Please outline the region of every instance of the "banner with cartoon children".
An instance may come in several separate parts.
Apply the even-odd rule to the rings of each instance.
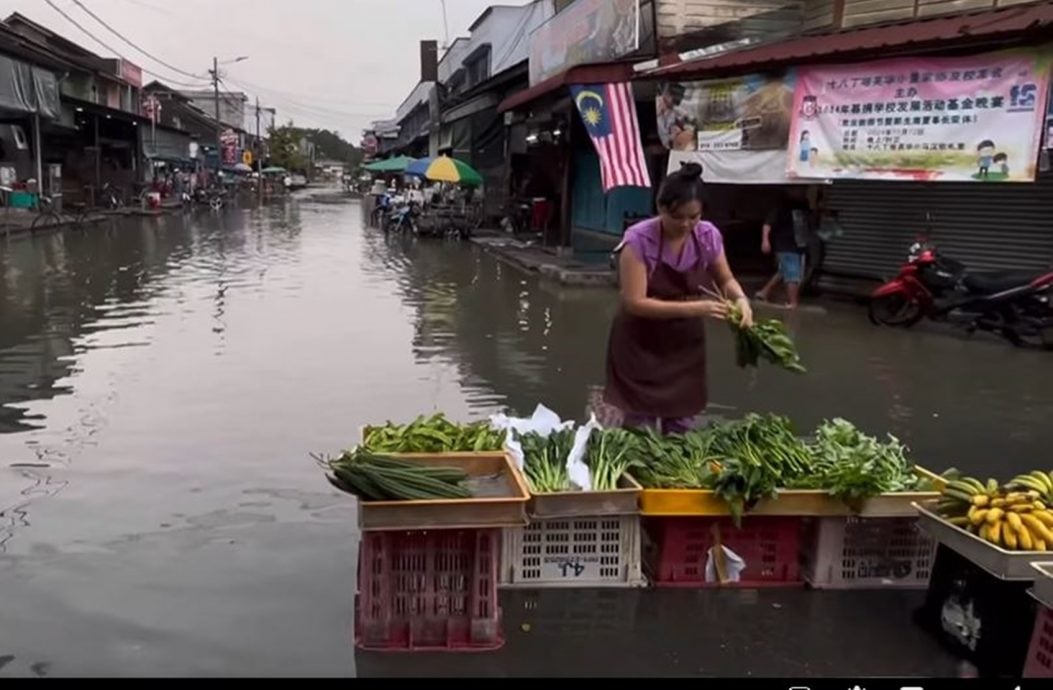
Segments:
[[[944,58],[900,58],[853,65],[819,66],[798,69],[787,167],[790,178],[895,179],[937,181],[1021,182],[1034,181],[1047,104],[1053,46],[1036,48],[1016,49],[977,56]]]

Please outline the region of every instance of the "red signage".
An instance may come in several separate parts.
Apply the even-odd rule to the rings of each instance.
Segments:
[[[142,72],[141,68],[134,64],[122,59],[120,60],[119,75],[122,80],[133,87],[138,88],[142,88]]]
[[[378,148],[378,142],[376,136],[369,134],[362,138],[361,146],[367,155],[375,155]]]

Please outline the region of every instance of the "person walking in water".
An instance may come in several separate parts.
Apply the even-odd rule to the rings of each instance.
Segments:
[[[759,301],[769,301],[772,292],[780,281],[785,284],[788,308],[795,309],[799,304],[800,287],[804,276],[804,253],[799,237],[806,236],[809,219],[810,207],[804,187],[796,186],[787,189],[778,203],[769,214],[762,229],[762,252],[767,255],[774,253],[777,263],[777,272],[755,296]]]
[[[618,248],[618,271],[621,288],[621,303],[610,329],[607,354],[604,401],[622,410],[626,427],[659,426],[664,433],[680,433],[692,429],[708,402],[705,318],[724,320],[728,315],[727,303],[712,296],[717,289],[741,309],[744,325],[752,324],[752,311],[747,297],[729,267],[718,227],[703,219],[703,196],[702,167],[689,163],[665,179],[657,198],[659,215],[631,226]]]

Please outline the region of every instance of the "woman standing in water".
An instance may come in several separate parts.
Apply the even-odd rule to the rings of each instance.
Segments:
[[[688,431],[708,403],[705,329],[703,318],[727,319],[726,303],[708,296],[716,288],[740,307],[746,325],[753,323],[750,304],[727,262],[719,229],[702,219],[702,167],[689,163],[665,180],[657,196],[659,215],[629,228],[618,250],[621,305],[610,332],[607,354],[605,400],[625,413],[625,426],[659,426],[664,434]]]

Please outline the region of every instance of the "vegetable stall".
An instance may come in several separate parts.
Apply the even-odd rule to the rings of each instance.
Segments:
[[[357,499],[363,531],[357,612],[359,645],[372,649],[492,649],[501,644],[498,587],[591,587],[677,586],[701,587],[810,586],[814,588],[903,587],[928,589],[918,621],[940,636],[952,582],[979,582],[976,609],[1013,649],[987,642],[966,654],[989,667],[1020,669],[1033,629],[1039,635],[1044,614],[1027,593],[1043,572],[1032,566],[1053,544],[1053,473],[1038,470],[1004,481],[966,477],[952,469],[939,476],[919,465],[899,438],[868,434],[847,419],[833,418],[801,431],[785,416],[756,413],[714,422],[684,434],[663,435],[649,429],[603,428],[593,419],[585,423],[564,420],[540,405],[532,417],[455,422],[441,413],[363,427],[359,444],[320,462],[332,487]],[[450,620],[423,622],[414,618],[414,600],[438,595]],[[1003,609],[1023,617],[1029,623],[1005,628]]]

